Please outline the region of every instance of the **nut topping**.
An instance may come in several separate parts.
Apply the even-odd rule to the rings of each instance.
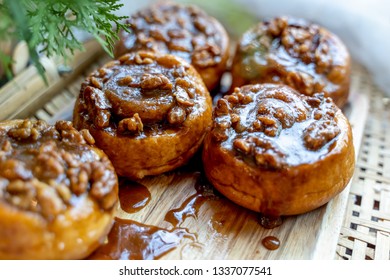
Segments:
[[[23,211],[30,211],[41,215],[51,222],[56,216],[72,206],[72,197],[86,195],[99,204],[103,210],[111,210],[117,200],[112,198],[112,193],[108,194],[108,189],[114,193],[117,186],[117,178],[112,166],[105,155],[97,154],[95,149],[86,143],[93,144],[94,140],[88,130],[77,131],[69,121],[58,121],[55,126],[51,126],[41,121],[17,121],[10,127],[0,126],[0,147],[7,151],[0,159],[0,200]],[[105,195],[95,195],[99,190],[92,191],[92,185],[101,182]],[[106,173],[103,177],[97,177],[94,173],[102,170]],[[38,138],[32,137],[34,129]]]
[[[97,70],[88,78],[81,88],[79,100],[79,113],[89,122],[93,123],[95,129],[109,131],[116,131],[129,137],[152,132],[157,127],[163,130],[165,125],[181,125],[188,119],[188,115],[195,113],[199,109],[196,105],[201,103],[203,98],[198,97],[208,95],[203,85],[196,82],[199,78],[192,67],[188,64],[174,56],[142,51],[124,54],[114,63],[110,62],[102,67],[104,71]],[[93,79],[98,77],[103,81],[107,78],[106,82],[103,82],[102,87],[96,88],[91,85]],[[93,137],[89,137],[86,132],[82,132],[82,138],[89,143],[94,143]],[[154,65],[139,62],[150,59]],[[73,137],[67,131],[62,137]],[[102,76],[102,73],[108,73],[109,77]]]
[[[140,87],[143,89],[147,89],[148,90],[157,88],[165,90],[166,89],[172,89],[172,84],[167,77],[161,74],[155,75],[148,74],[144,74],[141,79]]]
[[[316,94],[310,97],[301,94],[286,86],[266,84],[260,85],[248,85],[237,89],[231,94],[225,96],[217,101],[217,105],[214,110],[214,123],[211,131],[212,139],[217,142],[225,149],[229,149],[235,152],[238,157],[252,164],[271,169],[281,169],[301,161],[304,162],[327,152],[327,150],[323,148],[340,134],[340,129],[335,118],[336,111],[339,110],[329,98],[324,98],[323,94]],[[311,152],[316,151],[317,155]]]
[[[135,113],[132,118],[127,118],[120,121],[118,125],[118,132],[123,133],[124,133],[127,131],[131,133],[138,133],[143,131],[143,124],[141,118],[140,118],[138,113]]]
[[[277,17],[270,20],[261,22],[243,35],[238,45],[233,63],[232,75],[233,79],[233,86],[241,86],[246,84],[273,83],[286,84],[304,94],[310,96],[323,91],[326,97],[331,97],[340,108],[346,103],[349,89],[350,60],[348,51],[339,38],[324,28],[305,20],[286,17]]]

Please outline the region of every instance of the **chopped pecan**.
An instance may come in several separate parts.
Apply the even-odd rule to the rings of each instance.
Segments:
[[[89,131],[90,130],[84,129],[83,128],[80,132],[80,133],[88,144],[92,145],[95,144],[95,140]]]
[[[175,97],[177,102],[181,105],[187,107],[192,106],[195,104],[194,101],[190,100],[190,98],[187,91],[186,90],[182,88],[177,86],[176,89]]]
[[[231,103],[233,106],[239,103],[239,99],[238,99],[237,95],[231,94],[232,95],[228,95],[226,98],[230,104]]]
[[[149,90],[156,89],[166,89],[168,90],[172,89],[173,85],[172,84],[168,78],[162,74],[153,75],[151,74],[144,74],[141,79],[140,87],[143,89]]]
[[[227,138],[228,140],[228,134],[227,136],[226,130],[221,129],[217,128],[214,128],[211,134],[214,140],[218,141],[216,142],[221,142],[226,140]]]
[[[167,35],[163,33],[163,31],[156,28],[152,28],[149,32],[150,36],[157,40],[164,41],[164,42],[168,42],[169,40],[170,39],[166,36]]]
[[[178,106],[174,106],[168,113],[168,117],[167,118],[169,123],[174,125],[178,125],[184,122],[186,118],[186,113],[184,109]]]
[[[269,126],[275,126],[277,122],[276,121],[275,119],[269,116],[268,116],[261,115],[256,118],[264,124],[264,125]]]
[[[88,187],[88,177],[85,171],[80,171],[80,169],[78,168],[69,168],[66,173],[68,178],[69,178],[70,183],[70,187],[72,191],[75,195],[80,195],[86,192]]]
[[[72,122],[68,121],[59,121],[57,122],[56,122],[55,126],[57,130],[60,134],[63,140],[74,143],[85,144],[85,141],[81,134],[73,127]]]
[[[70,200],[72,196],[72,194],[68,186],[67,186],[63,183],[58,183],[54,180],[50,180],[49,183],[50,185],[54,187],[60,197],[65,203],[69,203]]]
[[[13,128],[8,131],[8,136],[9,136],[15,139],[31,139],[35,141],[40,137],[40,132],[34,126],[30,120],[24,120],[22,124],[17,127]]]
[[[215,112],[217,116],[229,114],[229,113],[231,109],[230,105],[227,100],[222,98],[217,101],[217,105],[215,109]]]
[[[313,117],[315,120],[319,120],[323,117],[323,113],[321,109],[315,109],[313,112]]]
[[[140,64],[150,64],[154,62],[154,60],[149,57],[146,57],[142,55],[139,53],[136,54],[134,59],[135,63]]]
[[[271,33],[269,34],[275,37],[280,36],[280,35],[285,28],[286,28],[288,24],[287,19],[283,17],[280,17],[270,21],[268,28],[268,32]]]
[[[246,141],[243,139],[235,139],[233,142],[233,147],[238,150],[244,153],[245,154],[249,154],[251,152],[251,148],[252,148],[251,144]]]
[[[322,121],[318,121],[311,124],[304,130],[303,137],[305,144],[306,148],[310,150],[314,150],[315,151],[321,148],[341,133],[340,129],[334,121],[328,120],[324,120]]]
[[[130,85],[133,81],[133,78],[129,75],[128,75],[124,76],[125,77],[119,79],[117,83],[118,83],[119,86],[126,86]]]
[[[10,182],[6,188],[6,193],[7,191],[8,195],[5,195],[6,200],[13,205],[22,209],[27,210],[33,210],[34,207],[33,202],[34,204],[35,191],[31,180],[27,181],[20,180],[18,179],[19,180],[14,180]]]
[[[187,37],[187,33],[188,33],[185,29],[181,29],[175,28],[176,29],[172,29],[168,30],[168,36],[171,38],[185,38]]]
[[[191,52],[192,50],[192,46],[191,42],[185,39],[172,39],[168,44],[168,48],[173,51]]]
[[[25,166],[24,162],[20,161],[16,159],[6,159],[5,161],[1,161],[0,164],[0,176],[5,178],[9,180],[14,180],[19,179],[26,180],[32,177],[32,174],[30,170]]]
[[[37,189],[37,201],[41,209],[41,212],[44,217],[51,219],[53,218],[57,215],[62,212],[65,208],[64,202],[61,199],[55,189],[42,182],[37,181],[35,182]]]
[[[121,133],[129,132],[132,133],[138,133],[143,131],[143,124],[141,118],[140,118],[138,113],[136,113],[132,116],[134,117],[122,119],[118,124],[118,132]]]
[[[231,121],[232,123],[236,123],[240,121],[240,116],[237,114],[233,113],[232,115],[231,113]]]
[[[91,85],[95,87],[95,88],[102,89],[103,85],[102,81],[100,81],[102,80],[93,76],[92,77],[91,75],[90,80]]]
[[[258,120],[255,120],[252,125],[253,127],[253,131],[263,131],[264,127],[262,124],[262,122]]]

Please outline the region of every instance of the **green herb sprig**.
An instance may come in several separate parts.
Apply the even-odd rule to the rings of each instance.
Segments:
[[[113,48],[115,41],[119,39],[117,31],[121,29],[128,30],[123,21],[127,17],[115,15],[115,11],[119,10],[124,5],[119,3],[119,0],[4,0],[0,3],[0,41],[15,40],[22,40],[26,41],[29,51],[31,63],[36,67],[40,75],[44,78],[44,74],[45,70],[39,60],[39,52],[44,54],[49,57],[60,56],[67,60],[73,54],[75,50],[83,50],[83,44],[76,37],[74,32],[76,29],[87,32],[93,36],[102,46],[107,53],[113,56]],[[8,76],[11,75],[10,67],[11,57],[0,50],[0,61]]]

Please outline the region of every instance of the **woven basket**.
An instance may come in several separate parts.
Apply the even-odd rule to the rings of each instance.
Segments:
[[[350,189],[344,219],[338,240],[337,248],[334,254],[334,259],[390,259],[390,101],[373,83],[372,79],[366,69],[360,65],[353,64],[352,88],[369,97],[370,103],[369,115],[365,122],[364,135],[360,147],[355,173]],[[13,81],[0,90],[0,119],[19,118],[28,118],[45,120],[51,123],[59,119],[70,119],[75,98],[79,93],[80,85],[86,76],[109,59],[101,50],[96,42],[89,42],[86,46],[87,52],[77,54],[71,66],[75,69],[72,73],[59,76],[56,67],[51,66],[47,68],[49,78],[49,85],[45,85],[32,69],[28,69]],[[12,88],[12,95],[8,91]]]
[[[345,216],[339,239],[336,255],[336,259],[356,259],[360,260],[365,259],[386,260],[390,260],[390,99],[385,97],[383,93],[374,85],[371,77],[363,67],[354,67],[354,77],[359,85],[360,92],[369,96],[369,114],[365,124],[364,133],[356,167],[355,174],[351,187]]]

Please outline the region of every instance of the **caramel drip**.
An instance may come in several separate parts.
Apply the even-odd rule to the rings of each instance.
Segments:
[[[273,216],[261,214],[259,216],[259,223],[263,228],[268,229],[272,229],[278,227],[282,224],[283,221],[281,217],[279,216]]]
[[[189,217],[193,217],[196,218],[199,211],[199,209],[204,202],[205,201],[205,197],[198,193],[197,193],[187,198],[179,208],[173,209],[168,211],[164,219],[166,221],[170,223],[175,227],[181,224],[185,219]]]
[[[150,202],[151,198],[151,194],[146,186],[139,183],[130,181],[125,179],[120,180],[119,196],[120,206],[122,210],[128,213],[134,213],[139,211],[143,208]]]
[[[197,178],[195,186],[196,193],[190,196],[182,203],[180,207],[173,209],[168,211],[165,217],[165,221],[169,222],[175,227],[180,225],[186,218],[191,217],[197,218],[200,207],[204,204],[204,202],[208,200],[217,198],[214,193],[212,186],[208,182],[199,172],[195,172],[194,174]]]

